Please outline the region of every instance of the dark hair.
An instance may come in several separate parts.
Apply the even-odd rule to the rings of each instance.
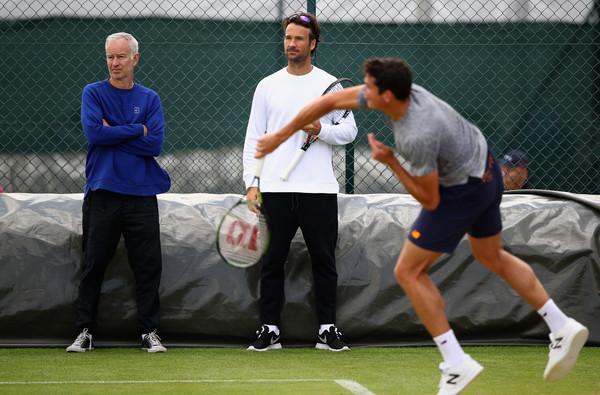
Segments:
[[[408,65],[403,59],[397,58],[374,58],[366,61],[363,65],[362,70],[364,74],[373,77],[380,94],[389,89],[398,100],[404,100],[408,98],[411,92],[412,80],[412,71]]]
[[[313,56],[317,48],[319,42],[321,42],[321,31],[320,26],[315,16],[307,12],[296,12],[291,15],[283,19],[282,25],[284,32],[289,24],[293,23],[310,29],[309,37],[310,41],[316,40],[315,47],[311,52],[311,56]]]

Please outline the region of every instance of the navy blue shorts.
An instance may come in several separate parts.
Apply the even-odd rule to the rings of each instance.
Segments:
[[[449,187],[440,187],[440,203],[435,210],[422,209],[411,229],[408,238],[416,245],[427,250],[448,253],[453,252],[465,233],[477,238],[493,236],[502,230],[501,214],[499,208],[504,188],[501,169],[493,153],[489,149],[485,172],[482,178],[469,177],[467,184]]]

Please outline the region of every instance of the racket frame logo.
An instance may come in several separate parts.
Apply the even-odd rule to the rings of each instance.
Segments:
[[[227,243],[231,245],[244,248],[253,251],[257,251],[258,249],[256,243],[258,236],[259,230],[257,226],[253,225],[237,220],[232,222],[228,229],[226,240]]]

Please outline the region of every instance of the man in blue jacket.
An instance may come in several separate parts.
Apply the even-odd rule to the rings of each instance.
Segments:
[[[83,236],[82,245],[84,253],[78,303],[78,317],[77,326],[80,332],[73,344],[67,348],[67,352],[84,352],[92,349],[93,334],[97,326],[96,320],[98,303],[105,270],[114,254],[122,234],[125,241],[129,264],[133,271],[136,283],[136,299],[138,315],[138,330],[142,340],[142,348],[150,352],[166,352],[156,332],[159,322],[159,288],[162,270],[162,265],[157,194],[167,192],[171,183],[168,174],[159,166],[154,157],[160,154],[164,141],[164,121],[161,102],[157,93],[133,81],[133,71],[139,60],[138,42],[132,35],[125,33],[116,33],[107,37],[105,45],[109,79],[87,85],[83,90],[81,112],[82,126],[88,142],[88,152],[86,160],[86,184],[83,205]]]

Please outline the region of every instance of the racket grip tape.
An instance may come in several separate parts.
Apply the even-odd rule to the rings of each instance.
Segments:
[[[255,173],[255,177],[260,177],[263,167],[265,158],[264,156],[260,158],[259,158],[256,163]]]
[[[287,181],[290,175],[306,152],[305,150],[301,149],[300,149],[295,156],[288,166],[286,170],[282,173],[280,177],[283,181]]]

